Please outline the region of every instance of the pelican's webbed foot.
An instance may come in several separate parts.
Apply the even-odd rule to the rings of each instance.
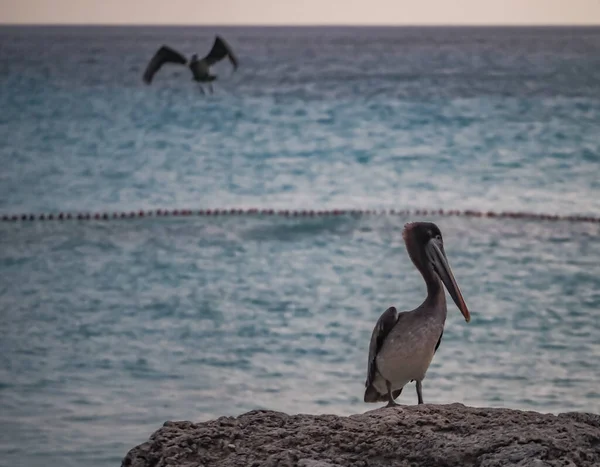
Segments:
[[[388,401],[388,405],[387,403],[386,408],[389,407],[394,407],[399,405],[394,400],[392,393],[391,387],[391,383],[388,381],[386,381],[387,391]]]

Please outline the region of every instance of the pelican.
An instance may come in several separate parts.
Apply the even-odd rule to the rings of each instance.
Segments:
[[[414,222],[405,225],[402,234],[409,255],[413,263],[422,275],[427,287],[427,296],[422,304],[412,311],[398,312],[395,307],[389,307],[379,318],[372,333],[369,350],[367,377],[365,385],[364,402],[376,403],[388,401],[387,407],[398,405],[395,400],[408,382],[416,381],[418,404],[423,404],[422,381],[437,349],[440,345],[447,313],[446,300],[443,283],[468,324],[470,320],[470,314],[447,261],[440,229],[434,223],[424,222]]]
[[[154,76],[165,63],[174,63],[184,65],[187,63],[193,75],[193,80],[199,83],[201,92],[204,93],[201,83],[208,82],[211,93],[213,92],[212,81],[216,80],[217,76],[210,74],[210,67],[226,57],[228,57],[235,71],[238,66],[238,60],[227,43],[221,37],[217,35],[210,51],[204,58],[198,59],[198,54],[193,54],[189,64],[185,56],[165,45],[161,46],[150,61],[143,75],[143,81],[149,85],[152,81]]]

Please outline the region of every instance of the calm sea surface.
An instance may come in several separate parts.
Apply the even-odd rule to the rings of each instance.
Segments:
[[[112,466],[167,419],[200,421],[263,407],[287,412],[351,414],[375,408],[362,402],[369,337],[377,318],[390,304],[407,311],[421,303],[426,289],[405,251],[400,232],[406,221],[427,219],[436,222],[444,232],[447,254],[473,317],[467,325],[451,301],[443,341],[424,382],[424,401],[557,412],[570,410],[600,412],[600,227],[594,224],[432,217],[375,216],[366,218],[293,219],[261,217],[154,219],[103,222],[0,223],[0,466]],[[328,28],[0,28],[0,213],[243,207],[286,209],[370,208],[422,208],[515,210],[600,215],[600,29]],[[186,54],[207,52],[218,31],[237,52],[241,67],[234,74],[226,61],[216,65],[215,94],[202,96],[185,67],[165,67],[148,87],[140,79],[147,62],[159,46],[166,43]],[[413,383],[398,400],[405,404],[417,403]]]

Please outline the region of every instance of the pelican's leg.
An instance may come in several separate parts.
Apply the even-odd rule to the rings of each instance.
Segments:
[[[206,94],[202,85],[200,83],[199,85],[199,89],[202,95],[205,95]]]
[[[213,87],[212,83],[209,83],[209,84],[210,93],[213,94],[214,90],[213,92]]]
[[[400,405],[396,403],[392,395],[391,384],[389,381],[386,381],[387,391],[388,401],[389,401],[386,407],[392,407]]]
[[[416,383],[416,387],[418,398],[418,404],[423,404],[422,389],[422,382],[419,380],[417,380]]]

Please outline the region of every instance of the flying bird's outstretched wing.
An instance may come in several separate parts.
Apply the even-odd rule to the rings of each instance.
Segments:
[[[173,63],[186,65],[187,59],[182,54],[167,46],[163,45],[155,54],[150,61],[143,75],[143,79],[146,84],[150,84],[154,76],[164,63]]]
[[[238,62],[237,58],[226,41],[219,36],[216,36],[215,41],[212,48],[208,54],[204,59],[207,63],[209,67],[226,57],[228,57],[234,68],[234,71],[238,66]]]

